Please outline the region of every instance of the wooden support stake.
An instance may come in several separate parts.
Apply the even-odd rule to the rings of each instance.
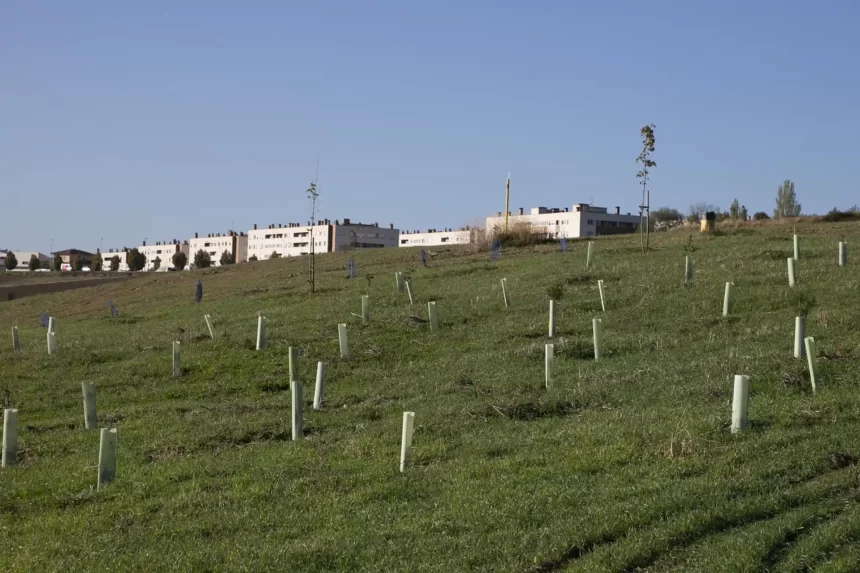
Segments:
[[[116,474],[117,431],[117,428],[110,429],[102,428],[100,434],[98,473],[97,489],[101,489],[108,483],[113,480]]]
[[[12,326],[12,333],[13,353],[20,353],[20,346],[18,330],[17,326]]]
[[[739,433],[747,429],[749,425],[748,420],[749,379],[747,375],[735,375],[732,408],[732,412],[731,433]]]
[[[302,388],[302,384],[297,381],[291,382],[292,396],[292,440],[297,441],[303,439],[303,409]]]
[[[414,305],[415,302],[414,299],[412,288],[412,283],[411,278],[406,280],[405,279],[405,284],[407,292],[409,297],[410,305]]]
[[[507,293],[507,280],[506,278],[502,278],[500,282],[501,282],[501,286],[503,297],[505,308],[509,308],[509,301]]]
[[[341,359],[349,359],[349,354],[347,332],[347,326],[344,322],[338,325],[338,332],[340,355]]]
[[[401,450],[400,461],[400,470],[402,474],[405,471],[410,459],[412,439],[414,427],[414,412],[404,412],[403,419]]]
[[[606,312],[605,300],[604,285],[604,281],[602,280],[598,280],[598,287],[599,291],[602,310],[604,312]]]
[[[805,346],[809,368],[811,385],[814,394],[816,391],[816,379],[817,357],[817,351],[816,344],[813,337],[805,337]]]
[[[84,413],[85,429],[89,430],[97,428],[97,417],[96,404],[95,387],[93,383],[83,381],[82,384],[82,389]]]
[[[0,463],[0,467],[8,467],[16,463],[17,459],[17,409],[4,409],[3,424],[2,447],[2,463]]]
[[[204,316],[204,317],[210,336],[211,340],[215,338],[214,331],[212,324],[210,315],[208,314]]]
[[[320,361],[317,366],[317,371],[313,407],[316,410],[321,409],[322,405],[324,390],[324,382],[326,367],[325,363]]]

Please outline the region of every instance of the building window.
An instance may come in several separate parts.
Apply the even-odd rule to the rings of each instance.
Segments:
[[[590,225],[594,225],[594,221],[592,220],[587,220],[587,224]]]

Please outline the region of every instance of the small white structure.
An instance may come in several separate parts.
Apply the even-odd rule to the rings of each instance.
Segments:
[[[521,207],[518,214],[508,214],[508,228],[523,224],[530,226],[533,231],[554,239],[563,237],[572,238],[590,236],[635,233],[639,227],[640,215],[620,214],[620,207],[616,207],[614,213],[609,213],[607,208],[594,206],[586,203],[578,203],[569,208],[555,208],[533,207],[527,215]],[[505,215],[501,212],[486,219],[486,231],[489,237],[505,228]]]
[[[401,231],[399,238],[399,247],[420,247],[447,245],[468,244],[472,242],[473,234],[473,230],[466,228],[458,230],[446,229],[439,231],[435,229],[430,229],[426,232],[411,231]]]
[[[248,257],[248,237],[243,233],[236,234],[233,230],[226,233],[213,233],[209,234],[205,237],[200,237],[196,232],[193,238],[189,240],[188,264],[191,265],[197,252],[201,250],[208,253],[210,257],[212,266],[220,266],[220,260],[224,250],[232,255],[234,263],[241,263],[247,261]]]
[[[119,260],[119,265],[116,271],[125,272],[129,270],[127,263],[127,249],[110,249],[109,251],[97,253],[102,256],[102,270],[107,271],[111,271],[111,260],[115,255]]]
[[[298,256],[310,254],[312,240],[315,253],[329,252],[329,223],[326,219],[313,226],[294,223],[271,225],[264,229],[258,229],[255,223],[253,230],[248,231],[248,258],[255,257],[256,260],[265,260],[270,258],[275,251],[282,257]]]

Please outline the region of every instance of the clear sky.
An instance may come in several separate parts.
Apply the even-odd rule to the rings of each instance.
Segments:
[[[320,154],[320,215],[415,229],[461,226],[503,209],[505,176],[512,172],[512,207],[561,207],[584,201],[634,212],[641,193],[635,177],[642,124],[657,125],[651,203],[686,209],[702,200],[726,208],[735,196],[751,211],[772,211],[778,184],[792,178],[805,213],[860,204],[860,184],[854,171],[860,157],[860,3],[855,0],[633,1],[610,0],[509,2],[496,0],[288,1],[148,0],[144,2],[0,0],[0,248],[48,251],[53,238],[55,248],[112,248],[215,232],[310,219],[305,193]]]

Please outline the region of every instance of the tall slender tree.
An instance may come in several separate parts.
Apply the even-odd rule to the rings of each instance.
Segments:
[[[641,168],[636,177],[641,180],[642,188],[642,200],[640,208],[644,214],[644,227],[643,224],[643,218],[640,214],[640,236],[643,253],[647,252],[649,246],[650,224],[650,192],[647,187],[649,168],[656,167],[656,162],[651,159],[651,155],[655,150],[655,137],[654,133],[655,125],[652,124],[641,127],[640,134],[643,140],[643,148],[636,160],[637,163],[641,164]]]
[[[306,191],[308,197],[311,205],[311,226],[309,235],[310,245],[310,290],[312,294],[315,292],[315,241],[314,236],[316,209],[316,203],[319,193],[317,185],[318,179],[318,166],[317,169],[317,176]]]
[[[776,200],[776,207],[774,211],[774,218],[798,217],[801,213],[801,204],[797,202],[794,183],[787,178],[778,189]]]

